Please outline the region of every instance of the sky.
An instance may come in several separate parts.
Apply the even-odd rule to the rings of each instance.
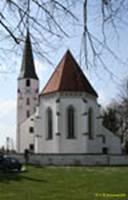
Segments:
[[[8,73],[4,73],[4,69],[0,71],[0,89],[1,93],[0,98],[0,146],[6,146],[6,140],[8,136],[11,142],[11,146],[15,147],[16,135],[16,112],[17,90],[17,78],[21,67],[22,55],[13,54],[12,57],[10,52],[10,57],[7,57],[6,62],[0,61],[0,65],[5,69],[12,64],[12,71]],[[112,71],[118,78],[114,78],[101,67],[96,67],[87,69],[84,62],[81,67],[90,82],[99,95],[98,102],[104,107],[114,100],[118,100],[120,89],[121,82],[128,76],[128,69],[127,64],[121,65],[117,60],[115,61],[106,51],[103,56],[103,58],[106,63]],[[82,27],[78,26],[77,28],[73,28],[74,35],[64,40],[60,41],[60,45],[58,49],[50,54],[52,60],[54,65],[52,66],[44,60],[39,59],[34,53],[36,70],[40,81],[40,89],[41,91],[55,68],[65,53],[67,49],[70,49],[75,58],[79,63],[79,54],[81,45],[82,31]],[[128,41],[128,29],[122,28],[120,32],[120,39],[119,37],[120,42],[117,42],[116,36],[112,33],[109,38],[110,42],[112,43],[112,47],[115,53],[117,50],[121,60],[127,60],[128,49],[127,45]],[[80,4],[74,11],[80,19],[82,17],[82,8]],[[94,23],[90,23],[90,30],[95,24],[95,28],[94,30],[97,35],[98,31],[97,27],[98,21],[94,21]],[[91,22],[91,16],[90,19]]]

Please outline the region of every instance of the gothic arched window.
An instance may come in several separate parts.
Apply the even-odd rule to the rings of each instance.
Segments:
[[[67,110],[67,138],[71,139],[75,138],[75,111],[73,106],[69,106]]]
[[[53,137],[53,117],[51,108],[48,108],[47,111],[47,139],[52,139]]]
[[[89,139],[93,139],[93,120],[92,122],[93,118],[93,111],[91,107],[90,107],[88,111],[88,129],[89,135]]]

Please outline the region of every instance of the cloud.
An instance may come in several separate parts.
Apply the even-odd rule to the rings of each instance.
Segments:
[[[6,118],[4,117],[8,116],[9,112],[12,116],[12,113],[14,115],[15,110],[16,112],[16,101],[14,100],[0,100],[0,120],[2,118]]]
[[[51,66],[47,64],[49,63],[42,63],[41,61],[37,60],[35,60],[36,71],[39,79],[40,81],[40,85],[41,89],[40,87],[41,91],[43,87],[44,88],[45,83],[46,84],[50,77],[52,73],[54,68]]]
[[[99,93],[98,91],[99,96],[98,100],[100,104],[104,107],[105,107],[110,103],[110,99],[105,92],[105,91],[100,90]]]
[[[41,61],[36,59],[34,62],[35,62],[36,69],[38,76],[42,75],[42,73],[47,72],[49,69],[47,64],[46,63],[42,63]]]
[[[12,142],[13,140],[13,147],[17,146],[16,145],[15,142],[16,144],[16,128],[15,124],[11,124],[9,125],[8,123],[8,125],[4,123],[1,123],[0,126],[0,146],[5,146],[6,148],[6,138],[9,137]]]
[[[12,100],[6,100],[0,99],[0,146],[5,145],[6,139],[8,137],[12,138],[15,144],[16,132],[16,101]]]

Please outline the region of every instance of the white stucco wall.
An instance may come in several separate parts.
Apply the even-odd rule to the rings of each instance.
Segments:
[[[102,153],[104,147],[108,148],[108,153],[121,153],[120,139],[112,133],[102,126],[100,115],[100,109],[95,98],[88,95],[84,93],[55,93],[50,95],[40,96],[40,103],[38,108],[38,112],[33,116],[34,120],[28,119],[20,126],[20,132],[21,144],[22,148],[21,153],[25,148],[29,148],[30,144],[34,143],[36,153],[55,153],[59,154],[68,153]],[[67,109],[71,104],[75,110],[75,139],[67,139]],[[51,108],[53,115],[53,139],[47,139],[47,119],[46,112],[48,108]],[[88,132],[88,116],[87,114],[90,107],[92,108],[93,112],[93,122],[92,126],[93,134],[93,139],[89,139]],[[34,134],[29,133],[29,126],[34,126]],[[105,143],[103,143],[102,136],[105,136]],[[86,98],[86,102],[82,100]],[[87,113],[84,115],[82,114]]]
[[[18,80],[17,102],[17,124],[22,123],[27,119],[26,115],[26,111],[28,110],[30,111],[30,115],[33,115],[31,114],[35,113],[35,109],[38,104],[38,99],[39,91],[38,93],[39,84],[38,80],[33,79],[29,79],[30,81],[30,85],[28,88],[26,85],[26,80],[28,79],[21,79],[23,80]],[[28,97],[30,101],[30,105],[27,105],[26,101]]]
[[[29,127],[34,127],[34,114],[33,116],[26,120],[25,122],[21,124],[20,129],[20,140],[21,138],[20,145],[21,149],[20,147],[20,153],[23,153],[25,149],[30,149],[30,144],[36,145],[35,144],[35,135],[34,131],[32,134],[29,129],[31,128]],[[34,130],[35,132],[35,129]]]
[[[40,165],[45,166],[49,165],[60,166],[77,166],[75,165],[85,166],[89,165],[92,166],[96,165],[97,166],[118,166],[127,166],[128,164],[128,155],[112,154],[107,155],[97,154],[30,154],[30,158],[29,163],[36,165]],[[9,155],[15,157],[24,163],[25,162],[23,154],[15,154],[13,155]]]
[[[40,104],[38,110],[38,116],[36,118],[36,128],[35,126],[37,136],[35,140],[35,151],[39,153],[41,152],[48,153],[52,152],[54,153],[58,152],[58,136],[56,136],[56,134],[58,131],[58,127],[56,111],[56,100],[57,96],[55,95],[50,95],[49,97],[45,97],[45,98],[40,97]],[[47,116],[46,117],[46,112],[49,107],[52,109],[53,117],[53,138],[52,140],[48,140],[47,137],[47,124],[46,120]]]
[[[23,149],[22,145],[24,140],[22,134],[23,136],[23,132],[26,131],[26,127],[24,131],[23,131],[22,123],[23,125],[27,119],[27,111],[29,111],[30,115],[30,116],[35,113],[36,108],[39,102],[39,94],[38,90],[39,86],[39,81],[34,79],[29,79],[30,81],[30,85],[28,88],[26,85],[26,80],[28,79],[20,79],[22,80],[18,80],[17,98],[17,151],[22,153]],[[29,98],[30,105],[27,105],[27,98]],[[22,132],[21,134],[21,130],[22,128]],[[25,137],[26,139],[26,136]]]
[[[38,115],[35,122],[36,126],[36,133],[38,136],[35,140],[36,152],[39,153],[96,153],[103,153],[103,147],[108,147],[108,153],[121,153],[120,144],[120,139],[112,133],[103,127],[101,122],[100,115],[100,109],[95,98],[84,93],[56,93],[40,97],[40,102]],[[66,124],[67,119],[66,114],[67,116],[67,109],[71,104],[75,109],[75,131],[76,139],[67,139],[67,128]],[[53,140],[46,140],[47,135],[46,130],[46,111],[49,106],[53,112]],[[88,109],[91,107],[93,110],[93,123],[92,127],[93,131],[93,139],[89,139],[88,134],[88,115],[83,115],[83,113],[88,113]],[[105,145],[103,142],[101,137],[98,137],[98,135],[105,135]],[[55,101],[59,98],[59,102]],[[87,102],[83,101],[85,98]],[[59,113],[59,115],[56,114]]]
[[[88,136],[86,135],[88,132],[88,115],[83,115],[84,113],[88,113],[88,110],[90,106],[93,110],[93,122],[96,115],[95,110],[95,106],[94,102],[95,102],[93,98],[89,100],[87,95],[86,97],[83,93],[79,93],[74,94],[72,93],[66,94],[65,92],[60,98],[59,108],[60,112],[59,123],[59,131],[61,135],[60,136],[60,152],[63,153],[83,153],[88,152]],[[74,139],[68,139],[67,136],[67,110],[69,106],[73,106],[75,110],[75,134],[76,138]],[[95,128],[96,124],[94,122],[93,124],[93,133],[95,136]],[[84,97],[87,101],[87,103],[86,104],[83,100]]]
[[[102,143],[103,148],[104,146],[108,147],[108,153],[111,153],[109,154],[114,153],[119,153],[120,155],[121,151],[121,142],[120,138],[107,129],[103,126],[101,128],[102,133],[101,131],[101,133],[105,136],[106,140],[106,144],[103,145]]]

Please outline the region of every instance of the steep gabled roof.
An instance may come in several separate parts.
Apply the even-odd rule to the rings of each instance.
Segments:
[[[97,94],[85,76],[81,69],[72,55],[69,50],[68,50],[53,73],[51,77],[46,85],[43,90],[41,94],[47,94],[55,92],[69,91],[76,92],[86,92],[96,97],[98,96]]]
[[[26,40],[25,41],[25,45],[24,49],[23,56],[22,64],[20,74],[18,78],[19,79],[27,78],[38,79],[35,69],[34,61],[33,57],[32,48],[30,37],[29,31],[27,30]]]

